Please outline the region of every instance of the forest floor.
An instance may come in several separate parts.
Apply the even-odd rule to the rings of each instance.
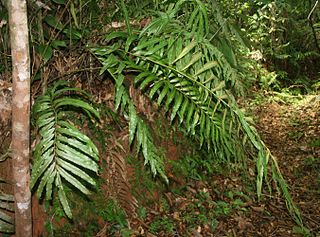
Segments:
[[[218,166],[214,168],[210,175],[205,173],[199,174],[199,170],[194,169],[190,172],[181,176],[174,172],[174,166],[168,173],[171,185],[162,187],[146,182],[142,185],[154,185],[147,194],[140,190],[136,196],[139,204],[136,218],[131,218],[128,225],[125,217],[112,206],[107,203],[106,196],[101,197],[99,191],[95,196],[92,203],[88,203],[87,199],[82,203],[76,203],[74,211],[75,221],[69,225],[66,220],[61,221],[56,225],[51,221],[60,215],[58,209],[53,209],[54,213],[39,214],[37,219],[41,219],[40,232],[45,228],[45,236],[109,236],[136,237],[140,236],[153,237],[196,237],[225,236],[229,237],[251,236],[272,237],[303,236],[320,237],[320,96],[288,97],[282,97],[273,93],[265,94],[259,93],[252,99],[247,99],[239,102],[252,117],[258,131],[266,145],[277,159],[284,178],[287,182],[293,199],[301,211],[305,229],[298,226],[289,215],[284,198],[275,191],[271,193],[265,188],[262,200],[257,200],[255,189],[255,167],[253,163],[248,165],[246,175],[235,166],[231,171]],[[187,149],[185,144],[176,145],[170,141],[164,148],[172,159]],[[195,163],[205,166],[205,157],[190,157],[189,169]],[[113,137],[128,138],[123,132],[118,134],[112,133]],[[99,205],[94,204],[100,198]],[[139,189],[132,184],[132,189]],[[151,192],[155,197],[150,197]],[[175,163],[179,165],[184,163]]]
[[[188,162],[182,160],[188,159],[184,151],[188,149],[182,140],[179,144],[174,143],[162,144],[167,153],[167,158],[172,159],[180,155],[185,158],[180,160],[173,160],[173,164],[167,173],[170,180],[169,186],[158,184],[152,178],[148,179],[146,173],[134,172],[136,182],[131,182],[131,187],[124,186],[124,205],[136,202],[132,198],[127,196],[132,188],[135,197],[139,204],[136,208],[136,216],[129,218],[128,223],[123,212],[105,198],[109,194],[103,194],[99,191],[91,203],[75,201],[77,206],[73,209],[75,222],[71,225],[64,221],[57,225],[46,224],[48,236],[89,236],[104,237],[108,236],[123,237],[260,237],[280,237],[301,236],[320,237],[320,96],[306,96],[299,98],[289,96],[284,98],[272,93],[262,95],[261,91],[251,99],[247,99],[239,102],[252,118],[260,135],[272,153],[277,159],[284,178],[287,182],[291,194],[295,203],[300,210],[305,229],[295,223],[288,212],[284,198],[276,192],[270,173],[269,182],[274,190],[271,194],[265,187],[262,199],[258,202],[255,190],[255,166],[253,162],[247,166],[246,175],[237,165],[229,170],[219,165],[213,168],[210,174],[195,168],[207,165],[205,157],[191,155]],[[120,130],[119,135],[115,130],[110,138],[121,138],[110,143],[118,144],[127,137],[124,130]],[[102,186],[102,192],[110,192],[110,182]],[[180,166],[188,164],[188,173],[180,174],[185,169]],[[114,179],[110,176],[102,176],[104,180]],[[165,135],[164,140],[170,140],[169,136]],[[54,219],[45,216],[41,219]],[[136,157],[132,162],[137,163]],[[127,156],[119,153],[121,157]]]
[[[290,191],[296,204],[301,210],[303,219],[305,224],[311,231],[311,236],[320,236],[320,96],[308,96],[300,99],[294,99],[288,103],[283,103],[284,101],[275,102],[270,96],[271,101],[262,104],[256,107],[253,112],[257,120],[257,128],[266,144],[273,154],[278,160],[279,165],[285,179],[290,187]],[[291,224],[287,222],[281,210],[280,205],[272,213],[275,221],[271,221],[270,226],[276,232],[287,226],[288,237],[294,235],[289,235],[290,231]],[[277,207],[277,202],[273,202],[274,207]],[[281,231],[279,234],[274,233],[274,236],[280,236]],[[296,232],[300,232],[295,227]]]
[[[146,236],[150,237],[157,236],[193,236],[197,237],[214,236],[284,236],[320,236],[320,118],[320,103],[319,96],[309,96],[302,99],[286,102],[282,100],[277,101],[268,94],[269,102],[265,98],[256,105],[257,100],[247,102],[243,105],[251,112],[257,126],[258,131],[273,154],[278,160],[282,173],[290,188],[290,192],[295,202],[301,211],[304,224],[308,231],[296,225],[288,213],[284,199],[275,192],[270,194],[266,191],[263,199],[258,202],[255,196],[254,188],[244,181],[237,173],[219,174],[203,180],[188,182],[183,188],[178,183],[178,192],[171,187],[153,207],[149,207],[148,213],[142,222],[137,223],[135,234],[131,236]]]

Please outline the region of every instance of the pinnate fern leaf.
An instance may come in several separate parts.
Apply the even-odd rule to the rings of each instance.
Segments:
[[[133,48],[124,50],[122,44],[116,51],[112,45],[93,50],[108,72],[112,75],[116,83],[116,107],[129,108],[129,117],[130,142],[136,135],[138,148],[142,147],[146,162],[153,163],[156,159],[151,160],[146,157],[153,153],[146,149],[148,143],[147,134],[137,118],[133,111],[134,106],[122,85],[125,73],[134,72],[136,76],[133,82],[154,101],[159,105],[164,107],[171,121],[177,120],[192,135],[199,140],[200,146],[206,145],[209,151],[213,151],[217,158],[228,163],[244,156],[245,150],[248,142],[257,150],[257,156],[255,160],[257,165],[257,196],[261,198],[263,179],[267,179],[269,159],[272,161],[273,180],[278,183],[287,201],[289,210],[299,224],[302,224],[300,214],[293,202],[275,159],[237,105],[233,95],[238,93],[238,66],[232,46],[230,35],[234,34],[237,41],[245,45],[235,28],[224,19],[218,8],[210,12],[217,17],[211,22],[217,32],[211,35],[208,18],[208,7],[201,1],[178,0],[174,6],[169,8],[166,14],[161,14],[140,32]],[[224,34],[224,38],[218,39],[220,30]],[[187,11],[182,10],[185,5]],[[179,12],[186,13],[179,16]]]
[[[14,210],[13,203],[14,205],[14,199],[12,195],[5,194],[1,192],[0,195],[0,232],[5,233],[13,233],[14,231],[14,219],[9,215],[2,210],[5,210],[11,212],[15,211]]]
[[[67,216],[72,219],[72,215],[65,192],[64,186],[64,182],[68,182],[72,187],[77,189],[86,195],[90,194],[89,186],[94,187],[96,183],[92,175],[98,172],[98,165],[99,155],[98,150],[94,143],[75,126],[65,118],[65,113],[74,108],[81,110],[91,117],[99,118],[99,114],[93,106],[84,99],[86,94],[81,90],[77,88],[68,87],[65,82],[59,81],[43,95],[38,98],[33,108],[33,115],[35,119],[35,124],[38,129],[40,135],[40,139],[34,150],[34,157],[31,180],[31,189],[35,189],[39,199],[44,194],[47,200],[51,200],[54,196],[54,190],[57,190],[59,200]]]

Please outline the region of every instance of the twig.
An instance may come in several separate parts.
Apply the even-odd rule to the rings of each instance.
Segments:
[[[312,15],[316,8],[319,2],[319,0],[316,0],[316,1],[308,16],[308,21],[309,19],[310,26],[312,30],[313,36],[315,43],[317,49],[320,54],[320,45],[319,47],[317,36],[314,28],[312,19]]]
[[[60,79],[68,76],[82,72],[97,70],[99,70],[103,67],[93,67],[88,68],[85,68],[71,71],[64,73],[53,79],[52,81]]]
[[[308,19],[311,20],[311,17],[312,15],[315,10],[315,9],[317,6],[319,2],[319,0],[317,0],[314,5],[309,14],[308,15]]]
[[[4,154],[0,156],[0,162],[2,162],[6,160],[7,158],[11,158],[11,148],[9,148],[6,152],[5,154],[4,152]]]

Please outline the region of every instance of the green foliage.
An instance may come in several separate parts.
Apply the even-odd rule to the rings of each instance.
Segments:
[[[244,207],[246,202],[250,202],[251,200],[247,195],[242,192],[238,191],[231,190],[227,192],[226,191],[225,195],[229,200],[229,202],[221,201],[222,200],[215,202],[215,208],[214,212],[217,217],[222,216],[228,216],[233,211],[241,212],[245,212],[248,210]]]
[[[99,210],[99,216],[109,223],[116,225],[120,225],[121,228],[127,227],[128,224],[126,219],[126,215],[124,211],[119,207],[115,200],[110,199],[107,202],[104,210]]]
[[[163,105],[166,111],[172,108],[170,118],[172,122],[177,116],[180,123],[184,122],[186,128],[190,133],[199,137],[201,145],[206,139],[208,148],[212,146],[220,158],[230,158],[236,149],[231,136],[233,123],[228,115],[230,107],[224,98],[228,97],[224,90],[226,83],[234,84],[236,80],[235,72],[224,58],[222,53],[203,38],[197,40],[193,38],[193,34],[181,34],[181,26],[171,27],[175,22],[164,16],[153,21],[141,34],[138,45],[130,53],[138,60],[134,62],[126,57],[127,61],[121,62],[117,56],[113,54],[114,44],[109,50],[101,49],[93,50],[100,58],[104,66],[103,72],[106,68],[116,81],[117,88],[116,93],[116,109],[124,99],[128,98],[124,87],[119,86],[124,77],[121,73],[125,70],[134,70],[140,72],[135,78],[135,82],[141,89],[149,92],[150,98],[157,97],[156,101],[159,105]],[[135,113],[131,112],[129,127],[131,135],[135,130]],[[134,107],[125,99],[125,102],[132,111]],[[108,39],[114,38],[117,34],[109,35]],[[173,18],[173,14],[177,9],[172,9],[173,13],[168,15]],[[218,77],[223,77],[225,81],[220,81]],[[169,26],[173,31],[167,32]],[[131,43],[127,41],[125,45],[126,47]],[[195,35],[201,38],[201,33]],[[163,39],[163,32],[167,35]],[[130,140],[134,139],[132,134]]]
[[[247,1],[242,0],[238,1],[234,0],[229,1],[219,0],[218,2],[222,5],[223,15],[227,21],[238,26],[251,42],[253,52],[258,52],[259,56],[251,54],[250,58],[255,59],[250,63],[249,68],[258,66],[258,70],[255,67],[255,72],[252,76],[258,80],[262,89],[269,89],[278,91],[284,87],[288,87],[296,93],[307,94],[317,89],[312,86],[318,78],[318,68],[320,67],[319,28],[316,22],[319,22],[320,18],[318,7],[311,11],[314,5],[314,1],[293,1],[281,0],[277,1],[269,0],[263,1],[259,0]],[[241,64],[243,64],[243,58],[249,57],[248,54],[237,54],[242,57]],[[247,78],[253,72],[247,71]],[[259,67],[263,67],[261,71]]]
[[[36,51],[40,56],[41,54],[41,56],[43,60],[45,65],[52,57],[53,51],[52,47],[49,47],[51,46],[40,44],[42,45],[39,45],[35,47]]]
[[[9,234],[14,233],[14,219],[11,214],[14,212],[14,197],[11,195],[9,195],[0,191],[0,233],[7,233]],[[0,156],[0,162],[4,162],[10,155],[11,149],[10,151],[10,147],[5,153]],[[8,182],[0,177],[0,184],[4,183],[8,183]]]
[[[33,107],[33,115],[35,119],[35,126],[39,129],[40,138],[34,150],[34,156],[31,180],[31,189],[35,188],[38,197],[41,198],[44,192],[47,200],[51,200],[54,195],[54,187],[56,190],[62,207],[68,217],[72,219],[72,215],[65,192],[64,185],[65,181],[70,185],[84,194],[89,196],[90,192],[87,186],[95,186],[97,182],[93,179],[94,173],[98,172],[98,163],[99,157],[98,150],[91,140],[77,129],[70,121],[66,120],[66,113],[73,110],[85,112],[90,118],[95,117],[100,118],[98,113],[84,98],[85,94],[81,89],[68,87],[65,82],[59,81],[42,96],[39,97]]]
[[[114,68],[108,68],[108,63],[110,62],[105,62],[103,68],[101,72],[102,74],[106,69],[112,76],[116,82],[115,105],[116,110],[120,109],[129,122],[129,140],[131,145],[136,138],[136,144],[137,152],[141,151],[145,159],[145,164],[150,166],[151,170],[154,175],[159,174],[167,181],[167,177],[164,173],[164,169],[163,158],[158,150],[154,144],[151,134],[147,125],[139,115],[137,114],[135,106],[133,102],[130,98],[127,90],[124,85],[124,77],[122,74],[116,75],[122,72],[124,64],[120,62],[119,67],[117,72]],[[114,60],[111,57],[107,60]],[[110,63],[117,63],[115,60]]]
[[[215,157],[208,157],[204,160],[201,154],[195,154],[193,155],[187,155],[181,159],[172,162],[173,169],[172,167],[172,169],[175,175],[190,178],[196,180],[202,180],[206,177],[213,175],[213,174],[218,172],[219,167],[218,169],[217,161],[213,158]]]
[[[54,223],[58,223],[63,220],[66,216],[65,212],[58,199],[54,199],[51,201],[45,201],[44,204],[44,209],[46,213],[50,218],[49,219],[45,221],[44,225],[47,232],[49,236],[57,236],[57,229]],[[71,224],[69,223],[67,223],[63,228],[65,232],[69,230],[71,228]],[[69,189],[66,188],[65,190],[69,195]]]
[[[296,234],[297,234],[301,235],[305,237],[310,237],[312,236],[310,232],[311,231],[307,229],[307,228],[299,226],[294,226],[293,229],[293,233]]]
[[[230,214],[231,210],[230,204],[226,202],[222,201],[218,201],[216,202],[215,215],[220,216],[228,216]]]
[[[14,212],[14,206],[13,208],[14,202],[14,200],[12,195],[5,194],[1,192],[0,193],[0,233],[14,233],[14,218],[6,213],[7,212]]]
[[[100,178],[98,181],[97,193],[89,199],[85,196],[77,194],[67,187],[67,194],[69,198],[69,204],[73,211],[73,219],[66,220],[66,216],[58,200],[54,200],[51,206],[49,201],[45,203],[46,212],[49,218],[46,223],[47,232],[49,236],[63,236],[78,235],[86,237],[94,236],[105,227],[106,235],[129,237],[132,231],[128,227],[127,217],[125,211],[119,206],[117,201],[106,196],[104,188],[98,186],[103,185],[107,182]],[[106,226],[103,226],[105,222]]]
[[[120,230],[122,232],[122,236],[130,236],[129,233],[130,235],[128,228],[128,224],[125,212],[123,209],[121,209],[115,200],[109,199],[105,205],[105,208],[98,211],[98,215],[103,218],[103,220],[109,223],[110,227],[108,230],[110,235],[111,234],[115,234],[115,232]]]
[[[0,17],[1,15],[0,22],[0,42],[1,40],[0,47],[0,73],[9,72],[11,69],[11,59],[10,55],[9,40],[10,40],[9,35],[8,13],[5,7],[5,3],[0,2]]]
[[[144,162],[142,159],[138,159],[134,156],[129,156],[131,157],[127,157],[128,163],[134,170],[134,174],[135,174],[130,183],[132,188],[133,195],[137,198],[139,204],[143,205],[147,205],[154,202],[154,195],[157,191],[157,193],[163,192],[163,190],[168,186],[163,184],[163,182],[155,182],[154,177],[150,169],[145,169],[144,166]],[[141,219],[146,213],[142,210],[138,210],[138,215],[142,214]]]
[[[320,166],[320,160],[314,157],[308,157],[304,162],[305,167],[310,170],[315,170],[313,171],[319,170]]]
[[[245,31],[255,43],[262,43],[260,49],[269,61],[273,60],[277,68],[276,73],[263,73],[260,81],[263,88],[271,86],[278,87],[278,80],[283,78],[279,70],[291,70],[294,74],[306,68],[312,60],[317,60],[319,56],[315,49],[310,29],[305,19],[294,18],[295,22],[291,22],[292,16],[298,17],[308,9],[302,1],[239,1],[214,1],[186,0],[172,1],[144,0],[114,1],[104,4],[98,1],[91,0],[85,3],[78,1],[53,0],[45,3],[46,15],[39,17],[39,24],[29,24],[33,27],[31,36],[37,53],[42,57],[44,65],[52,59],[54,50],[60,50],[91,40],[93,29],[103,28],[103,32],[110,30],[102,27],[114,20],[125,19],[126,32],[114,32],[105,37],[105,46],[91,49],[103,65],[101,73],[106,72],[114,79],[116,87],[115,106],[128,120],[130,141],[144,157],[153,174],[158,174],[167,180],[164,170],[163,156],[154,143],[150,129],[137,111],[136,107],[128,92],[125,76],[131,74],[135,75],[133,84],[165,110],[171,123],[175,123],[185,130],[204,148],[218,160],[228,163],[245,159],[245,149],[251,153],[254,148],[257,153],[257,191],[259,198],[262,194],[262,182],[269,182],[267,178],[269,159],[273,164],[273,178],[278,182],[287,199],[289,210],[301,224],[299,213],[294,206],[278,167],[276,159],[272,156],[244,114],[237,106],[234,96],[241,94],[242,82],[247,73],[244,69],[243,48],[249,45],[238,26],[251,25]],[[90,116],[96,114],[89,104],[76,98],[63,99],[68,90],[62,91],[56,88],[50,90],[36,102],[35,113],[41,139],[36,147],[31,186],[35,186],[40,197],[45,191],[47,199],[52,199],[53,187],[57,188],[61,204],[69,216],[71,215],[64,193],[63,180],[84,193],[89,193],[88,186],[96,185],[91,176],[97,169],[97,152],[94,144],[66,119],[65,112],[70,109],[83,110]],[[130,16],[144,14],[147,7],[163,11],[151,13],[155,16],[149,25],[140,32],[131,26]],[[212,172],[209,161],[198,159],[189,168],[195,172],[199,167],[206,167],[208,172]],[[314,15],[314,28],[319,31],[319,13]],[[28,8],[40,13],[42,8],[31,2]],[[0,58],[4,66],[9,59]],[[2,27],[1,32],[5,31],[8,27]],[[195,177],[200,178],[199,174],[195,173]],[[68,152],[76,156],[68,156]],[[220,9],[219,2],[224,6]],[[102,11],[106,14],[101,17]],[[299,68],[300,62],[304,65]]]
[[[138,213],[138,217],[142,220],[145,220],[147,216],[147,211],[145,207],[139,206],[137,213]]]
[[[280,88],[280,82],[281,76],[274,71],[273,72],[269,72],[261,66],[260,67],[258,70],[259,70],[259,74],[258,78],[259,84],[261,89],[268,90],[268,89],[279,90]]]
[[[217,218],[220,215],[216,215],[215,208],[214,208],[216,204],[212,199],[211,195],[209,195],[209,193],[202,192],[198,192],[196,195],[194,202],[187,205],[185,210],[184,211],[181,215],[182,220],[190,229],[195,228],[200,225],[200,226],[207,225],[213,230],[217,228],[218,222]]]
[[[213,152],[216,158],[227,162],[231,162],[244,157],[244,150],[249,146],[255,148],[258,154],[256,159],[257,173],[257,195],[261,198],[263,180],[267,181],[269,159],[272,161],[273,178],[279,185],[287,200],[289,210],[297,222],[301,223],[300,215],[293,203],[284,180],[278,167],[276,159],[270,153],[253,127],[248,122],[244,114],[238,107],[233,95],[239,91],[237,62],[229,57],[234,51],[230,43],[232,33],[237,40],[241,42],[241,37],[235,29],[224,22],[220,12],[210,12],[215,15],[216,23],[221,26],[224,34],[230,41],[223,43],[223,38],[214,33],[210,33],[207,6],[200,1],[189,1],[181,0],[174,4],[169,4],[166,13],[159,13],[148,26],[135,36],[129,35],[125,32],[112,32],[105,39],[108,45],[91,49],[103,65],[101,73],[106,72],[114,79],[116,86],[115,107],[120,109],[128,119],[129,125],[130,143],[136,138],[138,147],[141,147],[147,164],[151,166],[153,173],[159,173],[164,176],[162,166],[156,155],[149,156],[157,153],[148,151],[154,149],[151,140],[138,116],[134,105],[124,84],[125,75],[130,72],[135,74],[134,84],[165,110],[171,122],[176,122],[199,141],[199,147],[205,146],[209,152]]]
[[[160,218],[156,219],[150,224],[149,231],[154,234],[158,234],[161,231],[165,233],[166,234],[172,234],[174,231],[174,224],[173,220],[172,220],[167,217],[163,218]]]
[[[288,85],[295,84],[304,85],[305,83],[299,82],[300,78],[309,75],[313,78],[316,72],[315,68],[319,67],[319,60],[320,54],[318,33],[319,33],[316,22],[320,21],[320,17],[316,11],[308,18],[314,3],[311,1],[285,1],[287,0],[274,1],[270,0],[266,1],[254,0],[256,1],[238,1],[237,5],[234,1],[225,1],[221,0],[228,11],[225,12],[229,19],[237,22],[253,43],[254,47],[261,52],[265,61],[271,70],[275,70],[277,74],[285,72],[285,76],[280,78],[283,85]]]

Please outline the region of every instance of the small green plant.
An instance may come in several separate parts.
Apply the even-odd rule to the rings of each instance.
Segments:
[[[214,204],[214,203],[211,199],[207,193],[199,193],[198,198],[195,202],[188,205],[185,211],[181,214],[183,223],[185,223],[188,227],[189,228],[194,228],[200,225],[209,225],[213,231],[217,226],[218,222],[214,214],[213,208]]]
[[[152,173],[149,169],[144,169],[144,164],[143,160],[139,159],[138,160],[136,156],[129,156],[128,158],[127,156],[128,164],[131,165],[134,169],[134,177],[131,181],[132,188],[133,194],[143,206],[153,202],[154,200],[154,193],[156,192],[160,192],[166,187],[163,183],[159,182],[155,182],[155,180]]]
[[[310,169],[313,170],[318,170],[320,167],[320,159],[318,158],[316,158],[312,156],[311,157],[307,157],[304,161],[304,165],[305,167]]]
[[[320,138],[319,138],[312,140],[309,145],[313,147],[318,147],[319,149],[320,145]]]
[[[147,211],[145,207],[139,206],[137,212],[138,215],[140,219],[144,220],[147,216]]]
[[[161,197],[160,200],[160,205],[159,203],[160,207],[160,211],[163,212],[168,212],[170,210],[170,206],[166,198]]]
[[[280,85],[279,81],[280,75],[273,71],[274,72],[270,72],[264,68],[259,64],[258,63],[257,70],[259,75],[258,78],[259,84],[261,89],[265,89],[263,90],[270,89],[278,90],[280,89]]]
[[[216,206],[214,210],[215,211],[215,215],[218,217],[223,216],[228,216],[231,212],[232,208],[231,204],[228,203],[223,201],[217,201],[216,204]]]
[[[235,210],[239,212],[246,212],[247,210],[244,206],[245,202],[250,200],[250,199],[247,195],[242,192],[236,191],[230,191],[232,190],[225,192],[225,197],[229,199],[229,201],[228,202],[223,200],[216,201],[214,204],[214,216],[218,218],[219,217],[228,216]]]
[[[172,234],[174,230],[174,221],[167,217],[165,217],[161,219],[159,218],[153,221],[150,225],[149,231],[154,234],[158,234],[160,231],[164,231],[167,234]]]
[[[296,141],[298,141],[303,137],[305,133],[302,131],[292,131],[288,133],[288,137]]]
[[[176,161],[171,161],[173,168],[174,173],[181,176],[196,180],[203,180],[204,178],[213,174],[215,170],[215,167],[217,167],[217,161],[209,158],[205,159],[202,158],[200,154],[195,154],[191,155],[187,155],[184,157]]]
[[[125,211],[121,208],[120,207],[115,200],[111,199],[109,199],[106,203],[104,209],[98,211],[98,215],[105,221],[109,223],[110,227],[108,230],[110,234],[114,233],[119,230],[123,231],[128,228],[128,223],[126,217]]]
[[[55,199],[51,202],[45,202],[45,209],[48,216],[49,217],[45,224],[46,232],[50,237],[57,236],[68,236],[78,232],[80,236],[89,237],[93,236],[100,231],[103,226],[102,222],[108,223],[107,233],[113,236],[121,232],[122,236],[124,237],[128,231],[126,220],[126,216],[124,212],[113,199],[107,199],[103,190],[98,187],[97,193],[93,196],[89,200],[87,196],[79,195],[68,188],[66,189],[69,200],[69,204],[73,211],[73,220],[68,219],[58,199]],[[102,182],[100,178],[98,183]]]
[[[310,237],[312,236],[310,232],[311,231],[307,229],[307,228],[299,226],[294,226],[293,229],[293,233],[295,234],[299,234],[305,237]]]

